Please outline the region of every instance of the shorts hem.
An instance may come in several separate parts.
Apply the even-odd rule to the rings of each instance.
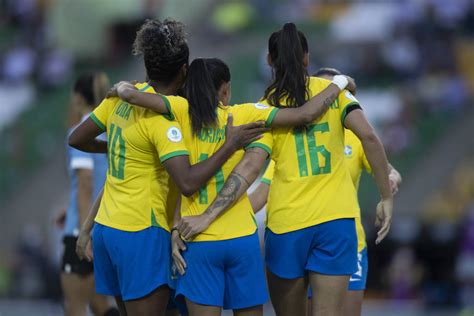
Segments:
[[[305,268],[306,271],[311,272],[312,272],[324,275],[337,276],[352,276],[356,271],[357,273],[357,269],[351,272],[347,271],[330,271],[327,269],[309,268]]]
[[[202,298],[199,298],[188,296],[184,293],[186,291],[180,291],[176,290],[175,298],[178,298],[179,296],[183,296],[184,298],[189,300],[194,303],[202,305],[214,306],[223,308],[223,304],[219,304],[215,302],[211,302],[203,300],[200,299]]]
[[[349,291],[364,291],[366,290],[366,286],[365,285],[363,286],[355,286],[351,287],[349,282],[348,292]]]
[[[108,296],[113,296],[113,297],[117,296],[121,296],[121,293],[112,291],[98,289],[96,286],[95,290],[97,294]]]
[[[304,272],[302,275],[294,275],[290,276],[287,274],[286,273],[284,277],[282,274],[281,274],[274,271],[267,262],[265,264],[267,269],[273,274],[280,278],[285,279],[289,279],[287,280],[302,278],[305,276]]]
[[[125,301],[134,300],[142,298],[150,294],[159,288],[163,286],[165,286],[169,287],[167,281],[160,281],[157,286],[154,286],[151,290],[147,291],[144,291],[139,294],[131,295],[122,295],[122,300]]]

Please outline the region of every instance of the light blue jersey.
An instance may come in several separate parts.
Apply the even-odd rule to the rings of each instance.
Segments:
[[[93,198],[91,201],[91,205],[104,185],[108,166],[107,158],[106,154],[94,154],[83,152],[69,146],[67,146],[67,160],[68,172],[70,179],[70,184],[69,203],[67,211],[64,232],[64,236],[78,236],[79,232],[78,198],[77,200],[78,188],[78,179],[76,174],[76,170],[81,169],[87,169],[92,170],[93,188]],[[102,140],[106,140],[106,136],[105,133],[97,137]],[[73,130],[71,129],[68,134]]]

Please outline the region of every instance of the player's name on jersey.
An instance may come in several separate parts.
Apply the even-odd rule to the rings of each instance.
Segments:
[[[117,108],[116,112],[114,113],[121,117],[127,120],[129,119],[130,113],[132,109],[132,105],[131,107],[127,102],[121,102]]]
[[[199,140],[204,142],[211,143],[217,143],[225,139],[225,127],[220,128],[208,127],[203,127],[198,135]]]

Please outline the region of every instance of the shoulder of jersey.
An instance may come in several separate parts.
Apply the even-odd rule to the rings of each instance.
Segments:
[[[321,90],[326,87],[332,82],[324,78],[316,77],[311,76],[309,82],[309,86],[310,90]]]

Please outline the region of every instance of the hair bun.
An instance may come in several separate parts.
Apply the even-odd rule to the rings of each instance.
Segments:
[[[288,22],[284,24],[283,29],[285,31],[297,31],[297,28],[295,24],[291,22]]]

